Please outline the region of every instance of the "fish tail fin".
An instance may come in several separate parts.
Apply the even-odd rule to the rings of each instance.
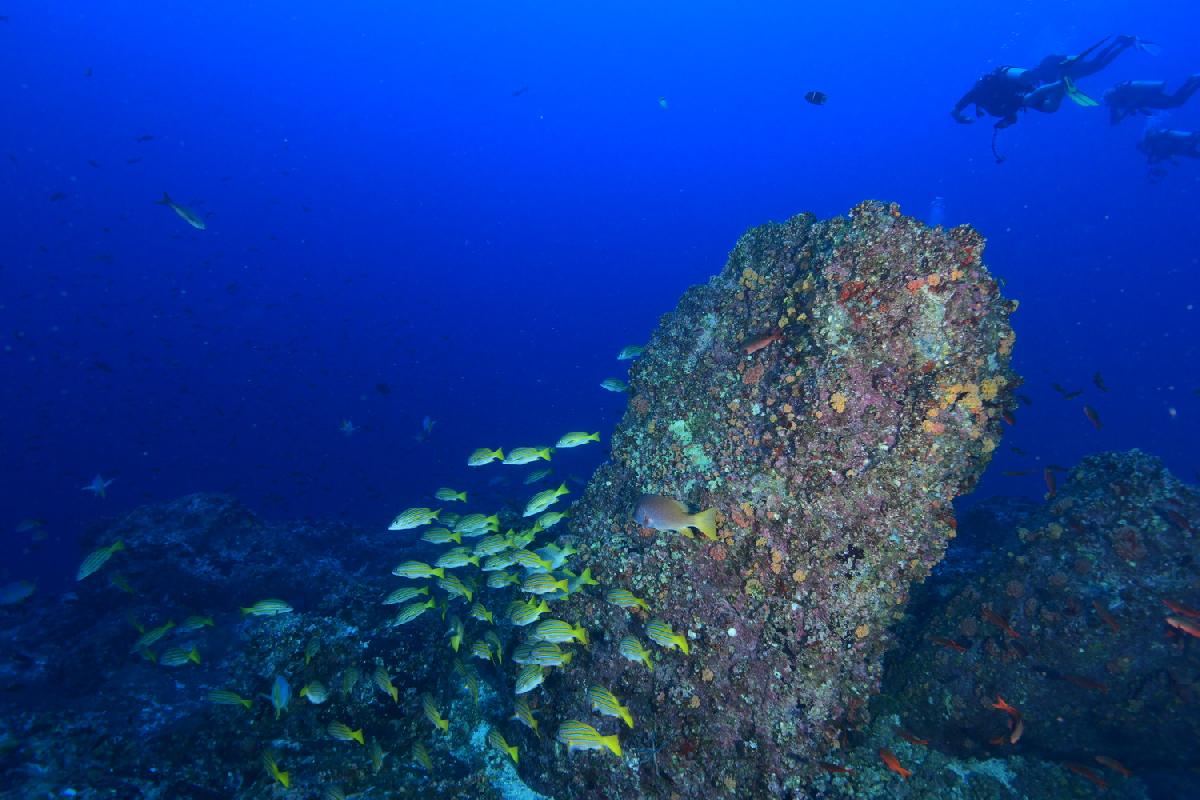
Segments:
[[[430,571],[430,574],[436,577],[440,578],[444,578],[444,568],[438,567]]]
[[[241,607],[241,613],[245,616],[251,614],[253,611],[253,609],[249,607]]]
[[[248,710],[252,705],[252,699],[238,699],[238,701],[242,706]]]
[[[388,689],[388,691],[394,702],[398,702],[398,687],[393,686]]]
[[[595,432],[585,437],[586,440],[598,442],[600,441],[600,436],[599,432]]]
[[[622,757],[622,752],[618,737],[615,733],[614,735],[600,737],[605,746],[614,753],[618,757]]]
[[[465,490],[456,494],[457,499],[463,502],[467,502],[468,498],[468,494]]]
[[[117,539],[109,548],[110,553],[115,553],[126,549],[124,542],[120,539]]]
[[[462,539],[461,533],[455,532],[451,535],[450,539],[456,543],[461,545]]]
[[[626,706],[618,706],[617,709],[622,720],[626,723],[629,728],[633,728],[634,725],[631,714]]]
[[[589,645],[589,640],[587,630],[581,626],[577,626],[575,633],[579,636],[581,642],[585,647]]]
[[[431,518],[436,519],[438,518],[442,510],[443,509],[438,509],[431,514]]]
[[[511,745],[506,748],[506,752],[510,755],[514,763],[519,763],[519,755],[517,747],[515,745]]]
[[[693,516],[690,523],[691,527],[697,528],[707,539],[714,540],[717,538],[716,533],[716,526],[715,509],[711,508],[694,515]]]
[[[202,662],[197,648],[193,647],[191,651],[188,654],[188,659],[194,663],[198,665]]]
[[[156,201],[155,200],[156,204],[168,206],[172,205],[172,201],[173,202],[166,191],[164,191],[162,199]]]
[[[498,448],[492,452],[493,456],[499,459],[503,459],[505,457],[502,449]]]
[[[351,737],[361,745],[365,745],[365,739],[364,734],[362,728],[351,732]]]
[[[685,634],[680,633],[675,637],[675,641],[680,650],[686,654],[690,654],[690,647]]]

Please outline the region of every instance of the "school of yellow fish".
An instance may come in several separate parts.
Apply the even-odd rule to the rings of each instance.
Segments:
[[[456,682],[477,704],[482,681],[501,697],[510,694],[512,713],[506,720],[526,725],[547,746],[565,745],[566,751],[599,750],[622,756],[618,733],[604,734],[586,720],[560,720],[554,739],[542,740],[535,708],[528,699],[543,690],[554,669],[569,669],[574,654],[571,648],[589,646],[589,632],[579,621],[555,618],[553,604],[571,594],[602,585],[588,568],[576,574],[568,565],[576,550],[567,540],[552,541],[549,531],[570,513],[550,508],[571,492],[564,483],[533,495],[525,505],[522,520],[533,517],[531,525],[502,533],[499,513],[457,513],[443,508],[413,507],[396,514],[388,529],[443,548],[431,564],[411,559],[397,565],[391,573],[405,582],[379,601],[399,608],[387,626],[404,626],[431,612],[439,614],[445,633],[446,659]],[[177,668],[202,663],[200,648],[190,641],[155,652],[168,634],[191,636],[215,625],[212,617],[196,615],[177,625],[172,619],[152,628],[130,619],[139,634],[129,651],[160,665]],[[552,451],[600,441],[599,433],[569,432],[552,447],[522,447],[509,450],[479,448],[466,461],[472,468],[492,463],[519,465],[552,460]],[[592,685],[586,694],[597,725],[635,725],[630,709],[607,687]],[[324,727],[329,739],[367,747],[376,773],[387,755],[379,739],[339,718]],[[427,691],[420,695],[420,712],[430,724],[430,737],[449,736],[451,721],[443,712],[453,698],[438,698]],[[645,627],[646,637],[666,650],[690,651],[688,639],[660,618],[650,618]],[[119,540],[86,556],[76,578],[81,581],[100,571],[127,546]],[[608,603],[649,617],[649,605],[624,587],[600,588]],[[243,617],[268,617],[293,612],[287,601],[268,597],[240,610]],[[622,658],[653,668],[651,652],[637,636],[625,636],[617,651]],[[260,755],[266,776],[286,789],[292,785],[292,774],[281,767],[279,754],[269,748]],[[214,705],[250,710],[255,700],[230,689],[212,689],[206,699]],[[380,691],[379,702],[399,703],[399,690],[385,666],[378,666],[370,680]],[[486,742],[514,764],[519,764],[519,747],[508,742],[497,721],[491,725]],[[280,674],[267,695],[278,719],[288,710],[292,689]],[[437,769],[430,752],[435,739],[414,742],[410,749],[411,764],[431,774]],[[315,706],[330,702],[331,694],[321,681],[311,679],[297,695]],[[431,494],[439,502],[468,504],[468,493],[442,486]],[[348,667],[341,677],[342,696],[353,691],[363,676],[358,667]],[[306,666],[320,650],[321,639],[313,635],[303,652]],[[338,786],[324,787],[324,798],[346,797]],[[488,681],[473,664],[483,660],[493,678]],[[538,470],[530,483],[545,477],[549,470]],[[508,649],[501,632],[510,633]]]

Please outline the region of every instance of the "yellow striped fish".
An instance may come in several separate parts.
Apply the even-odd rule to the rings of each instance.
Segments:
[[[522,666],[516,677],[515,688],[515,693],[519,695],[531,691],[544,683],[545,676],[545,672],[542,666],[535,664],[528,664]]]
[[[553,667],[559,667],[568,665],[572,658],[573,654],[562,650],[556,643],[549,641],[540,641],[533,645],[529,657],[529,663]]]
[[[397,604],[403,604],[421,595],[429,596],[429,586],[424,586],[418,588],[409,586],[400,588],[395,590],[388,595],[382,603],[386,605]]]
[[[560,643],[564,642],[577,641],[586,646],[589,642],[587,631],[581,626],[573,626],[563,620],[555,619],[542,620],[535,628],[531,637],[537,640]]]
[[[433,765],[427,750],[422,742],[418,741],[413,744],[411,752],[413,761],[428,772],[432,772]]]
[[[649,670],[653,671],[654,668],[649,651],[645,647],[635,636],[629,635],[622,638],[619,643],[618,650],[621,655],[627,659],[633,661],[639,661],[645,664]]]
[[[327,727],[327,733],[334,739],[342,741],[356,741],[361,745],[365,744],[365,741],[362,729],[354,730],[344,723],[337,721],[333,721]]]
[[[391,696],[394,702],[398,702],[398,688],[394,686],[386,668],[380,664],[377,668],[373,676],[373,681],[377,687]]]
[[[467,602],[471,602],[473,598],[473,591],[454,575],[448,575],[437,579],[438,586],[452,596],[464,597]]]
[[[436,604],[435,599],[431,597],[427,602],[417,602],[404,606],[398,613],[392,622],[393,625],[404,625],[414,620],[423,614],[426,610],[434,608]]]
[[[617,735],[603,736],[593,727],[583,722],[576,720],[567,720],[559,727],[557,735],[558,741],[566,745],[569,753],[576,750],[593,750],[606,748],[620,758],[622,752]]]
[[[389,531],[408,530],[426,525],[438,518],[441,513],[441,509],[436,510],[425,507],[408,508],[396,516],[389,526]]]
[[[493,623],[493,612],[489,611],[481,603],[474,603],[470,610],[470,616],[475,619],[489,623]]]
[[[678,649],[687,655],[690,651],[689,644],[685,635],[674,631],[668,622],[660,618],[654,618],[647,624],[647,634],[651,640],[668,649]]]
[[[290,780],[288,772],[280,770],[274,756],[271,752],[268,751],[263,753],[262,759],[265,768],[271,776],[281,784],[286,790],[290,785]]]
[[[252,705],[252,700],[244,698],[235,692],[228,690],[213,690],[207,693],[207,700],[213,704],[222,705],[241,705],[246,709],[250,709]]]
[[[433,577],[444,577],[444,570],[440,568],[434,568],[422,562],[410,560],[402,563],[392,570],[392,574],[398,577],[413,579],[421,579]]]
[[[536,735],[540,738],[540,733],[538,730],[538,723],[526,699],[522,697],[518,697],[515,702],[514,707],[514,714],[509,718],[521,722],[534,731]]]
[[[425,531],[421,537],[424,541],[435,544],[444,544],[452,542],[457,544],[461,544],[461,534],[453,532],[448,529],[444,528],[432,528]]]
[[[548,594],[557,591],[568,592],[569,587],[566,579],[556,579],[550,573],[536,573],[526,578],[521,587],[522,592],[533,594]]]
[[[498,729],[493,728],[489,733],[487,737],[488,743],[510,757],[514,763],[518,763],[519,759],[518,750],[515,745],[509,745]]]
[[[96,550],[87,556],[81,564],[77,572],[77,581],[81,581],[98,571],[115,553],[125,549],[125,546],[121,540],[116,540],[113,544]]]
[[[509,619],[515,626],[525,626],[537,621],[541,614],[551,611],[544,599],[537,603],[516,601],[509,606]]]
[[[551,448],[520,447],[511,450],[507,457],[504,458],[502,463],[509,465],[517,465],[526,464],[541,459],[549,461],[551,458]]]
[[[431,694],[425,692],[422,696],[422,709],[425,717],[437,728],[441,730],[448,735],[448,730],[449,724],[448,720],[442,717]]]
[[[495,460],[504,458],[504,454],[501,449],[478,448],[469,455],[467,462],[469,466],[480,466],[490,463]]]
[[[609,590],[606,596],[607,601],[612,604],[625,609],[639,608],[644,611],[648,611],[648,605],[644,599],[635,596],[627,589],[616,588]]]
[[[617,698],[607,688],[597,685],[592,685],[587,689],[587,694],[592,710],[597,711],[603,715],[621,718],[630,728],[634,727],[633,720],[628,708],[620,704]]]
[[[454,502],[456,501],[467,502],[467,491],[457,491],[451,488],[443,487],[437,490],[434,495],[436,499],[446,502]]]
[[[293,608],[283,600],[272,598],[259,601],[248,607],[242,607],[241,611],[244,616],[273,616],[292,612]]]

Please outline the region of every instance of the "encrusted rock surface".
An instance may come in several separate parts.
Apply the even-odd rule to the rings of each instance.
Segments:
[[[811,214],[754,229],[741,238],[720,275],[685,294],[676,310],[665,316],[631,375],[629,408],[614,437],[612,461],[597,472],[570,520],[582,558],[602,584],[554,605],[554,616],[586,625],[594,641],[565,669],[555,670],[534,697],[549,734],[565,719],[586,720],[606,734],[619,733],[628,759],[592,752],[569,756],[542,744],[522,748],[521,772],[534,787],[558,797],[646,797],[783,796],[803,786],[847,730],[868,722],[867,700],[878,687],[889,627],[904,610],[911,584],[927,576],[955,532],[951,501],[973,487],[996,445],[1016,381],[1007,364],[1014,338],[1007,318],[1013,309],[981,262],[983,240],[970,228],[930,229],[891,206],[871,202],[856,207],[848,217],[819,222]],[[641,493],[666,495],[719,514],[718,541],[639,528],[632,515]],[[636,727],[590,713],[584,690],[592,683],[603,684],[631,707]],[[661,617],[690,640],[690,656],[653,645],[645,632],[650,617]],[[648,601],[651,614],[633,614],[605,602],[605,590],[624,587]],[[655,670],[620,657],[616,643],[630,633],[654,652]],[[779,337],[747,355],[748,343],[767,335]]]
[[[880,707],[898,715],[907,729],[948,754],[984,759],[1014,755],[1089,765],[1115,784],[1121,777],[1098,765],[1095,756],[1115,758],[1140,777],[1194,766],[1200,734],[1200,641],[1171,629],[1164,618],[1179,615],[1167,603],[1200,611],[1200,588],[1195,567],[1200,561],[1200,494],[1171,475],[1159,460],[1136,450],[1088,457],[1058,483],[1057,494],[1019,526],[1013,545],[987,572],[974,576],[947,601],[935,605],[893,657]],[[998,695],[1021,711],[1025,727],[1017,743],[1008,742],[1006,714],[990,707]],[[1011,633],[989,620],[988,610],[1012,628]],[[934,636],[962,648],[933,643]]]

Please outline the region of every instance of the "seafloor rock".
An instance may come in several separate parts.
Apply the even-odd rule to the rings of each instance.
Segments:
[[[818,221],[809,214],[752,230],[740,240],[721,275],[685,294],[676,310],[665,316],[631,377],[629,409],[614,436],[612,461],[596,473],[571,519],[581,558],[601,584],[555,604],[553,616],[586,625],[593,640],[566,669],[554,670],[534,698],[546,736],[522,739],[521,773],[535,788],[558,797],[692,797],[781,795],[804,784],[847,729],[867,722],[867,700],[878,684],[891,623],[904,611],[911,582],[923,579],[941,558],[955,526],[950,501],[972,488],[996,443],[1015,380],[1007,365],[1014,338],[1007,319],[1012,309],[981,262],[982,240],[971,228],[931,229],[880,203],[863,203],[846,218]],[[719,538],[713,541],[639,528],[632,515],[642,493],[664,495],[719,512]],[[622,738],[624,761],[603,752],[566,755],[546,743],[566,719],[579,719]],[[635,727],[591,713],[585,693],[591,683],[606,686],[631,708]],[[649,619],[659,617],[688,638],[690,655],[650,643]],[[630,634],[654,651],[654,670],[620,656],[617,643]],[[649,614],[631,613],[605,601],[605,591],[619,586],[648,601]]]
[[[1056,496],[1021,525],[1017,545],[925,618],[890,664],[885,692],[876,705],[900,716],[906,729],[948,754],[981,758],[1017,755],[1090,765],[1111,782],[1121,777],[1097,764],[1096,756],[1114,758],[1139,775],[1194,767],[1200,733],[1200,642],[1167,626],[1165,618],[1200,615],[1196,566],[1200,561],[1200,495],[1171,475],[1157,459],[1136,451],[1089,456],[1060,483]],[[1009,715],[992,707],[998,695],[1021,712],[1024,728],[1015,744],[1008,726]]]
[[[262,753],[272,750],[297,796],[316,797],[335,784],[352,793],[369,789],[378,796],[522,797],[520,784],[479,733],[484,715],[499,716],[503,705],[485,682],[476,704],[459,688],[447,734],[431,738],[418,695],[441,681],[446,663],[430,656],[447,649],[438,635],[444,626],[433,614],[406,629],[388,626],[395,609],[379,602],[394,585],[380,565],[421,551],[393,533],[357,531],[345,525],[313,522],[265,523],[232,499],[216,495],[193,495],[168,503],[144,507],[90,533],[89,548],[121,539],[126,548],[61,599],[40,593],[23,604],[0,611],[0,797],[169,798],[176,800],[273,796],[273,779],[263,768]],[[268,597],[284,599],[296,610],[273,617],[244,616],[238,609]],[[267,696],[277,675],[292,686],[289,707],[277,714]],[[334,740],[326,730],[333,720],[363,730],[364,744]],[[410,747],[423,740],[438,766],[430,775],[411,762]],[[312,680],[325,684],[330,698],[319,705],[297,695]],[[200,663],[163,664],[168,648],[195,649]],[[171,622],[175,624],[150,648],[133,648],[141,633]],[[236,691],[250,706],[215,704],[208,697],[211,690]],[[373,676],[381,666],[395,679],[396,700],[380,689]],[[211,616],[213,624],[185,630],[189,615]]]

